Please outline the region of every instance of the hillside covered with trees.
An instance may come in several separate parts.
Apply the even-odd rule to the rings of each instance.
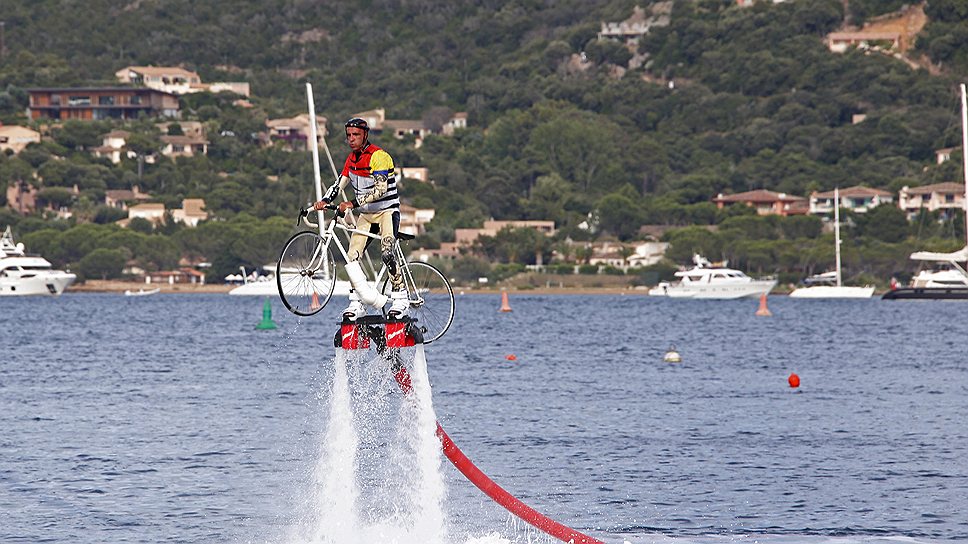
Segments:
[[[427,166],[436,184],[406,183],[404,195],[415,207],[436,207],[437,215],[421,242],[429,247],[453,239],[453,228],[479,226],[484,219],[551,219],[560,230],[556,240],[636,239],[642,224],[672,225],[670,258],[682,263],[696,250],[754,272],[781,272],[791,279],[829,266],[833,249],[817,218],[753,218],[746,209],[717,210],[711,201],[716,195],[762,188],[806,196],[812,191],[859,185],[889,189],[959,180],[958,159],[936,166],[934,150],[960,145],[956,83],[968,76],[966,0],[934,0],[924,9],[930,20],[913,49],[940,67],[940,71],[916,70],[890,56],[861,50],[832,54],[822,41],[829,32],[898,9],[903,2],[851,0],[846,15],[841,0],[762,2],[744,9],[727,0],[673,1],[668,26],[654,26],[633,49],[596,37],[603,21],[624,21],[638,4],[648,11],[658,3],[634,0],[537,2],[436,2],[409,0],[327,3],[298,0],[196,2],[177,0],[90,1],[12,0],[3,5],[4,53],[0,59],[0,122],[26,124],[27,87],[115,85],[114,72],[127,65],[182,65],[209,80],[249,81],[254,108],[238,107],[233,96],[200,94],[181,97],[182,119],[204,122],[210,144],[208,156],[144,165],[129,159],[118,165],[90,156],[102,135],[121,123],[76,121],[42,128],[49,138],[17,155],[0,156],[0,189],[15,180],[34,180],[47,202],[68,202],[76,213],[67,222],[0,211],[0,225],[11,223],[28,247],[63,265],[79,266],[88,257],[92,277],[117,273],[93,266],[111,252],[112,262],[137,259],[150,269],[172,266],[183,255],[203,256],[215,263],[213,275],[271,262],[289,231],[295,210],[312,196],[309,155],[261,145],[255,137],[268,118],[304,112],[303,81],[313,82],[318,113],[329,118],[329,147],[342,156],[341,121],[354,112],[383,107],[395,117],[418,119],[436,110],[467,111],[469,127],[452,137],[431,136],[417,149],[410,139],[378,138],[400,164]],[[906,255],[915,248],[949,249],[964,239],[964,219],[926,216],[909,223],[898,209],[853,218],[844,255],[849,272],[883,281],[907,268]],[[105,190],[137,186],[170,205],[189,197],[204,198],[212,219],[197,228],[137,226],[126,231],[114,225],[116,214],[100,205]],[[125,124],[143,154],[158,148],[158,133],[150,119]],[[77,184],[80,196],[66,193]]]

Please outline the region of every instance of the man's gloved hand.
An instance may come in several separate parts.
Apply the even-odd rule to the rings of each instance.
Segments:
[[[340,203],[338,207],[339,213],[341,215],[345,214],[346,211],[354,207],[351,201],[344,201]]]
[[[317,202],[313,205],[313,209],[317,211],[323,210],[325,206],[329,204],[329,201],[328,201],[324,199]]]

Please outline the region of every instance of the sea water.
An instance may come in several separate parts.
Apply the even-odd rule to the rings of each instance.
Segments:
[[[935,542],[968,540],[968,361],[963,344],[968,328],[968,303],[928,301],[800,301],[771,296],[772,318],[755,317],[756,301],[678,301],[637,296],[511,296],[512,313],[499,313],[499,295],[460,295],[454,328],[425,351],[428,396],[408,402],[373,355],[341,360],[333,344],[338,304],[309,319],[289,315],[274,301],[277,331],[257,331],[263,299],[220,295],[158,295],[147,297],[70,293],[59,298],[0,298],[0,330],[6,332],[0,366],[0,542],[311,542],[345,521],[345,535],[370,535],[384,529],[402,542],[424,534],[450,542],[494,543],[548,541],[486,498],[423,440],[432,414],[486,474],[537,510],[606,542]],[[674,343],[683,362],[664,363],[661,356]],[[789,388],[786,377],[795,372],[802,378],[800,388]]]

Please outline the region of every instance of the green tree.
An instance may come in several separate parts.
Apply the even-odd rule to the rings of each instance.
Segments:
[[[82,258],[77,266],[77,270],[83,279],[93,279],[98,278],[104,280],[116,278],[120,277],[125,263],[126,257],[123,251],[100,248],[94,250]]]

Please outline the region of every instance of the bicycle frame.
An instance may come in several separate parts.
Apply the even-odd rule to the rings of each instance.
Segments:
[[[325,228],[320,229],[320,235],[327,242],[319,248],[320,255],[312,257],[314,261],[318,258],[322,258],[321,265],[325,261],[327,253],[325,249],[330,243],[334,244],[346,263],[351,262],[346,249],[336,233],[337,229],[341,230],[349,234],[360,234],[372,239],[382,239],[379,235],[352,227],[346,225],[344,220],[334,214],[334,217],[327,222]],[[399,242],[399,238],[394,238],[392,252],[403,277],[403,281],[409,296],[411,306],[418,307],[424,305],[424,299],[417,289],[405,255]],[[387,265],[384,263],[374,278],[374,284],[378,285],[381,279],[389,273]],[[312,228],[319,228],[319,224],[309,221],[308,214],[303,216],[303,221]],[[323,212],[319,210],[319,215],[323,217]]]

